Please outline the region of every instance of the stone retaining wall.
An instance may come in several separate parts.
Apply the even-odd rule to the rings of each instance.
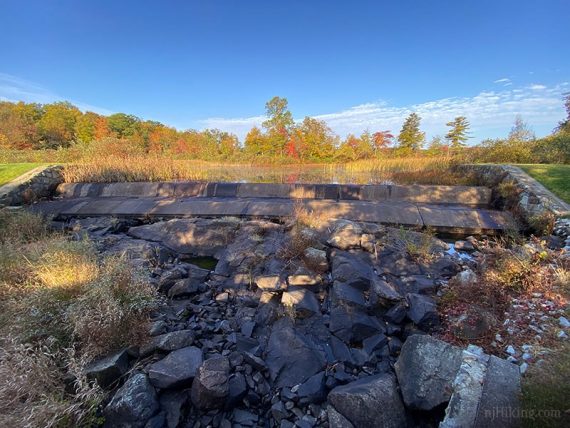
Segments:
[[[468,165],[461,165],[456,168],[467,173],[474,173],[478,180],[479,184],[493,188],[493,201],[505,200],[505,195],[500,195],[499,188],[502,183],[512,183],[515,188],[515,193],[506,199],[513,199],[508,201],[511,209],[525,221],[528,222],[532,219],[546,214],[550,214],[556,217],[566,216],[570,214],[570,205],[563,201],[519,168],[511,165]]]
[[[58,166],[49,166],[36,168],[21,176],[9,183],[0,187],[0,205],[18,205],[30,203],[42,198],[52,196],[57,186],[63,182],[63,178],[61,172],[64,167]]]
[[[312,199],[379,201],[402,201],[418,203],[445,204],[456,204],[478,206],[488,206],[491,200],[491,189],[484,187],[460,186],[396,185],[349,185],[327,184],[282,184],[260,183],[233,183],[167,182],[136,182],[132,183],[62,183],[57,190],[60,196],[67,198],[82,197],[222,197],[255,198]]]

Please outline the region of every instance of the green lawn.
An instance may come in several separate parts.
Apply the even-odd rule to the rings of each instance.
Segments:
[[[534,178],[559,197],[569,203],[570,203],[570,165],[540,164],[530,164],[526,165],[517,165]]]
[[[21,175],[39,166],[44,165],[41,163],[14,163],[12,164],[0,164],[0,186],[1,186],[11,181]]]

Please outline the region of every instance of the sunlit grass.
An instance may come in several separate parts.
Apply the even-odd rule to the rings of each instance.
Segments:
[[[550,164],[529,164],[525,165],[519,165],[522,169],[559,197],[569,203],[570,203],[570,165]]]
[[[42,163],[12,163],[8,164],[0,164],[0,186],[6,184],[23,174],[37,167],[42,165]]]

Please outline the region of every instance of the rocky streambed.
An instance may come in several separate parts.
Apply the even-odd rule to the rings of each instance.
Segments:
[[[520,380],[519,367],[472,346],[462,349],[429,336],[440,322],[435,298],[452,277],[462,273],[471,259],[449,253],[446,242],[421,233],[376,225],[339,221],[319,231],[296,223],[285,224],[261,220],[215,219],[177,219],[150,223],[129,219],[88,218],[53,224],[78,236],[88,235],[104,254],[123,254],[131,264],[148,273],[149,279],[164,296],[164,304],[154,313],[149,342],[141,347],[131,347],[91,363],[87,374],[110,392],[102,410],[107,426],[138,427],[395,427],[418,426],[515,426],[519,421],[500,409],[517,409]],[[206,269],[196,265],[196,257],[216,259],[215,269]]]

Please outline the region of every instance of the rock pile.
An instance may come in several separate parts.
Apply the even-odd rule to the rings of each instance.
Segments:
[[[503,362],[473,349],[464,351],[425,335],[439,323],[434,297],[439,287],[460,270],[457,260],[445,251],[448,245],[432,237],[430,256],[418,260],[405,251],[400,230],[373,225],[339,221],[332,230],[319,232],[266,221],[180,219],[141,225],[129,220],[83,219],[66,226],[78,233],[87,232],[103,251],[125,254],[134,265],[149,268],[151,281],[169,300],[155,315],[151,329],[152,340],[141,349],[129,349],[91,364],[88,375],[106,388],[119,387],[103,411],[108,426],[141,427],[182,426],[207,427],[256,426],[281,427],[372,427],[435,426],[442,421],[451,427],[459,416],[470,423],[456,426],[481,426],[481,415],[469,407],[500,394],[495,378],[513,382],[507,396],[517,388],[518,370],[509,371]],[[470,357],[482,359],[482,387],[471,396],[466,396],[466,382],[476,375],[464,370]],[[214,270],[205,270],[191,263],[194,256],[214,256],[218,261]],[[136,359],[136,371],[125,375]],[[419,233],[405,239],[426,239]],[[454,410],[443,413],[448,403]]]

